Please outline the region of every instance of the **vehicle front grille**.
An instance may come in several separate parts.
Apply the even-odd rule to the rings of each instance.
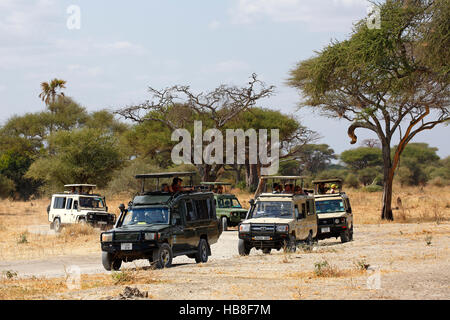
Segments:
[[[268,233],[273,233],[275,230],[275,225],[266,225],[268,224],[260,225],[253,225],[252,223],[251,227],[251,231],[253,232]]]
[[[138,241],[140,237],[140,233],[133,232],[116,232],[114,235],[114,240],[117,241]]]
[[[103,221],[107,222],[111,220],[112,216],[108,215],[109,214],[95,213],[91,212],[87,214],[87,217],[88,221]]]
[[[241,219],[245,219],[247,214],[247,212],[236,212],[235,215],[240,217]]]

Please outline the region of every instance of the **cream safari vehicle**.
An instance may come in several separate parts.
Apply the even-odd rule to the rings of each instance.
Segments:
[[[96,185],[86,184],[71,184],[63,186],[69,191],[52,195],[51,202],[47,209],[48,215],[48,220],[50,223],[50,229],[59,232],[63,226],[78,223],[86,223],[102,229],[113,228],[116,218],[114,214],[108,213],[108,209],[105,198],[92,192]]]
[[[317,215],[315,210],[314,197],[303,192],[301,185],[303,181],[302,177],[296,176],[262,176],[254,199],[250,200],[251,207],[246,218],[239,226],[239,239],[238,250],[240,255],[249,255],[251,248],[261,249],[265,254],[269,254],[272,249],[279,250],[283,248],[286,251],[295,252],[298,242],[305,242],[311,245],[317,234]]]
[[[316,211],[318,215],[318,239],[335,238],[340,237],[342,243],[343,243],[353,240],[353,216],[349,198],[342,190],[342,179],[328,179],[326,180],[319,180],[313,181],[315,202],[316,206]]]

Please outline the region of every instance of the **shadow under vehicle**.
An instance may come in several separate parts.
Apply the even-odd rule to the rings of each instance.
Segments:
[[[240,255],[249,255],[251,248],[262,249],[267,255],[273,249],[279,250],[282,248],[286,251],[295,252],[298,242],[305,242],[310,245],[315,240],[317,233],[317,215],[315,211],[314,197],[304,193],[301,189],[303,182],[303,177],[297,176],[264,176],[260,178],[259,185],[254,197],[250,202],[251,207],[245,220],[239,226],[239,236],[238,251]],[[288,185],[292,185],[289,190],[283,190],[277,191],[274,187],[281,184]],[[302,181],[300,185],[296,185],[298,181]],[[299,186],[300,190],[294,191]],[[270,187],[272,191],[267,191]]]
[[[215,200],[216,208],[217,218],[221,220],[223,231],[227,231],[229,227],[233,227],[238,225],[241,221],[245,219],[247,214],[248,210],[243,208],[238,199],[235,195],[230,193],[226,191],[226,187],[231,185],[231,183],[219,182],[202,182],[201,185],[213,191]]]
[[[222,231],[220,223],[217,219],[213,193],[192,186],[192,176],[196,174],[192,172],[171,172],[167,173],[141,174],[135,177],[142,180],[142,190],[128,205],[127,210],[123,204],[119,207],[121,212],[114,229],[101,234],[102,263],[106,270],[119,270],[123,261],[128,262],[139,259],[147,259],[158,268],[171,267],[173,257],[185,255],[199,263],[206,263],[211,253],[211,245],[217,241]],[[161,179],[167,179],[183,176],[190,176],[190,186],[186,186],[180,191],[174,193],[161,190],[159,183]],[[147,191],[146,180],[156,181],[156,185],[152,186],[155,191]]]
[[[318,215],[318,239],[336,238],[340,237],[342,243],[343,243],[353,240],[353,215],[349,197],[342,190],[342,179],[327,179],[325,180],[316,180],[312,182],[314,186],[314,194],[316,207],[316,211]]]
[[[113,213],[108,213],[108,209],[105,197],[98,194],[94,194],[93,189],[97,186],[92,184],[69,184],[64,186],[68,191],[52,195],[51,202],[47,209],[48,217],[50,224],[50,229],[59,232],[63,226],[78,223],[85,223],[103,229],[108,229],[113,227],[117,217]]]

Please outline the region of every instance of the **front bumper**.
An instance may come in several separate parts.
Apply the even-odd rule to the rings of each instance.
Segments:
[[[239,232],[239,238],[245,241],[249,245],[258,249],[267,248],[274,248],[278,249],[282,248],[289,239],[289,235],[286,233],[272,233],[268,234],[262,233],[243,233]],[[267,240],[259,240],[258,237],[267,237]]]
[[[324,239],[332,237],[339,237],[342,232],[348,229],[346,224],[319,224],[318,226],[318,230],[317,235],[318,239]],[[324,229],[327,229],[328,227],[329,231],[325,231]]]
[[[122,259],[126,261],[131,261],[137,259],[151,258],[154,250],[158,248],[158,245],[156,241],[150,241],[128,242],[117,242],[101,242],[101,250],[112,254],[116,257]],[[124,243],[131,244],[132,246],[131,250],[122,250],[121,244]]]

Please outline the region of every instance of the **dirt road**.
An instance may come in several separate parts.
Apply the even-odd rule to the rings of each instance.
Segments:
[[[197,264],[191,259],[180,257],[174,259],[174,268],[142,271],[152,278],[151,282],[144,279],[136,279],[132,286],[148,292],[151,299],[450,299],[450,223],[439,224],[433,223],[409,224],[383,224],[355,226],[354,241],[343,244],[337,239],[329,239],[321,242],[310,250],[299,248],[296,253],[286,254],[273,250],[269,256],[253,249],[249,257],[240,257],[237,253],[237,235],[234,230],[223,233],[218,243],[212,246],[212,255],[207,264]],[[12,270],[18,273],[18,277],[31,275],[51,277],[64,276],[64,266],[78,265],[83,273],[106,273],[101,265],[100,252],[82,256],[64,256],[33,261],[0,262],[0,271]],[[116,296],[123,289],[121,285],[68,291],[44,297],[52,299],[104,299]],[[126,263],[123,268],[135,269],[135,263]],[[136,262],[136,266],[148,266],[148,261]]]

